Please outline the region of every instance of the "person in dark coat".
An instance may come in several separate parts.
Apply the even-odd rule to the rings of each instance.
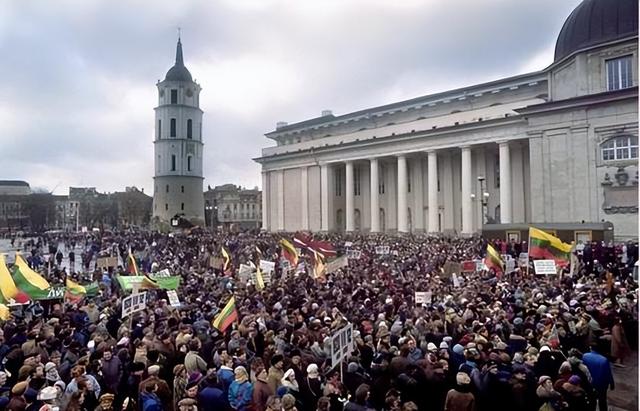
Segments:
[[[231,410],[225,394],[218,383],[216,372],[209,372],[207,376],[203,381],[201,388],[202,388],[198,395],[198,401],[200,409],[204,411],[220,411]]]
[[[458,372],[456,375],[456,381],[457,385],[447,393],[447,398],[446,396],[444,411],[475,411],[475,400],[474,396],[470,391],[471,380],[468,374],[463,372]]]

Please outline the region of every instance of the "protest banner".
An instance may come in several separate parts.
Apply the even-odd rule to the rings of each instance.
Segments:
[[[378,255],[388,255],[390,251],[390,247],[388,246],[376,246],[375,249],[375,253]]]
[[[167,278],[171,277],[171,273],[170,273],[169,269],[164,269],[160,271],[157,271],[159,272],[149,274],[150,277],[155,279],[160,278]]]
[[[334,334],[331,338],[331,351],[332,367],[334,367],[341,363],[344,359],[348,357],[354,348],[353,335],[353,325],[349,323]]]
[[[348,260],[347,256],[341,256],[331,261],[326,264],[326,274],[329,274],[334,272],[341,268],[349,266],[348,265]]]
[[[454,287],[459,288],[461,284],[458,276],[455,272],[453,273],[452,274],[452,278]]]
[[[102,269],[106,269],[114,267],[117,267],[118,263],[118,257],[101,257],[97,259],[97,264],[96,262],[97,267]]]
[[[272,262],[264,260],[260,260],[259,264],[260,270],[261,270],[263,275],[269,273],[269,274],[275,271],[275,262]]]
[[[432,303],[432,291],[416,291],[415,294],[415,304],[417,305],[426,304],[428,305]]]
[[[241,281],[244,282],[248,281],[249,278],[252,272],[254,272],[255,268],[249,265],[241,264],[238,272],[238,276]]]
[[[134,313],[146,309],[146,302],[147,292],[140,293],[134,294],[124,298],[122,302],[122,313],[121,318],[124,318]]]
[[[346,252],[347,258],[351,260],[351,259],[356,260],[361,258],[361,251],[359,250],[353,250],[347,249]]]
[[[176,291],[174,290],[170,290],[166,292],[169,300],[170,305],[173,307],[180,307],[181,305],[179,298]]]
[[[534,266],[536,275],[552,275],[557,274],[556,265],[555,260],[534,260]]]

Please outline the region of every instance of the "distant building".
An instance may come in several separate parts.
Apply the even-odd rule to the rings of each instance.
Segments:
[[[128,227],[130,226],[145,227],[149,225],[151,217],[152,207],[153,200],[151,196],[145,194],[143,189],[141,190],[135,187],[126,187],[125,192],[116,192],[112,194],[116,202],[118,219],[117,222],[118,227]]]
[[[252,189],[247,189],[231,184],[227,184],[211,188],[210,185],[205,193],[204,192],[207,227],[220,227],[226,230],[249,229],[260,228],[262,219],[262,198],[261,191],[256,188]]]
[[[27,182],[18,180],[0,180],[0,195],[26,195],[31,194],[31,190],[29,185]]]

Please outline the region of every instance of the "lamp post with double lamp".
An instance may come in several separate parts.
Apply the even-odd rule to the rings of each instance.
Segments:
[[[478,176],[477,178],[480,184],[480,191],[482,194],[481,198],[482,210],[482,217],[483,225],[487,223],[488,221],[488,215],[487,210],[488,200],[490,195],[486,190],[486,184],[485,177],[483,176]]]
[[[205,205],[205,209],[209,217],[211,229],[213,230],[213,206],[208,203]]]

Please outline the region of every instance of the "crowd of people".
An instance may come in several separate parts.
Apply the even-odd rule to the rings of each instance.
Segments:
[[[319,278],[311,274],[310,257],[303,253],[299,267],[280,266],[282,235],[256,232],[218,233],[197,229],[179,233],[133,232],[66,234],[37,237],[23,243],[23,252],[30,264],[53,284],[64,284],[66,277],[80,283],[96,280],[100,285],[100,295],[78,301],[50,300],[12,308],[12,317],[0,325],[0,410],[115,410],[164,411],[219,410],[261,411],[460,410],[607,410],[607,391],[615,388],[611,366],[622,366],[637,348],[637,286],[631,274],[638,252],[637,244],[612,245],[597,243],[576,246],[578,268],[560,275],[538,276],[524,267],[508,273],[480,270],[451,275],[444,268],[448,262],[482,260],[488,243],[481,238],[369,235],[316,235],[334,245],[339,255],[356,250],[359,255],[344,266]],[[182,305],[171,307],[165,290],[147,290],[147,308],[121,319],[122,300],[126,295],[114,275],[125,274],[129,249],[136,259],[140,272],[151,273],[166,269],[182,279],[177,293]],[[261,260],[278,262],[264,289],[239,275],[239,265]],[[332,364],[331,336],[346,324],[353,324],[353,347],[342,364]],[[239,319],[222,333],[211,324],[233,295]],[[75,243],[82,247],[82,263],[74,267],[52,256],[72,251]],[[527,245],[494,242],[498,250],[517,258]],[[95,268],[97,257],[118,256],[122,265],[106,269]],[[227,270],[211,266],[223,246],[232,259]],[[431,302],[415,304],[415,291],[431,291]],[[376,254],[377,246],[389,246],[389,254]]]

